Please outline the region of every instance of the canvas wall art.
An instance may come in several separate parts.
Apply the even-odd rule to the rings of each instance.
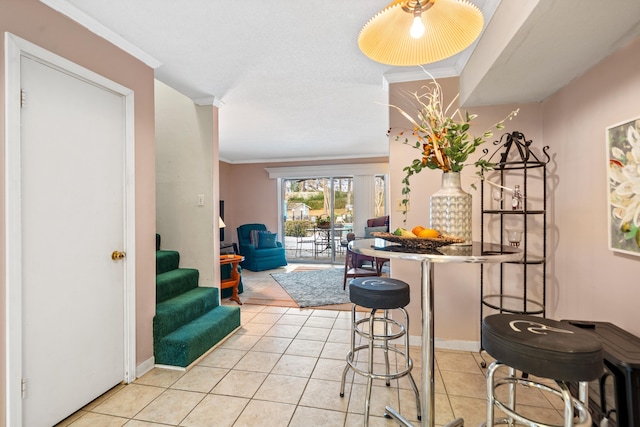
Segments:
[[[616,251],[634,255],[640,255],[640,117],[608,128],[606,135],[607,143],[608,207],[609,249]]]

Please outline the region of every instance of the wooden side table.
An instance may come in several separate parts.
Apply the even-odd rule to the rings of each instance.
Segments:
[[[242,305],[241,301],[238,294],[238,288],[240,280],[240,274],[238,268],[239,263],[243,261],[244,257],[240,255],[228,254],[230,255],[220,255],[220,265],[231,264],[231,271],[229,279],[221,279],[221,289],[233,288],[232,295],[230,299],[234,301],[240,305]]]

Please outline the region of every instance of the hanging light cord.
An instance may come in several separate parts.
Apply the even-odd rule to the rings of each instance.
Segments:
[[[416,0],[414,5],[414,0],[410,0],[401,5],[401,9],[407,12],[415,15],[419,13],[425,12],[434,5],[434,0]]]

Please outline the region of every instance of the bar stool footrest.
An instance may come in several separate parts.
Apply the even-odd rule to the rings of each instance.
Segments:
[[[555,424],[551,425],[529,419],[516,412],[496,397],[496,391],[499,387],[512,385],[515,386],[520,385],[537,388],[543,392],[551,393],[565,400],[562,391],[545,384],[525,378],[513,377],[502,377],[495,380],[492,392],[489,397],[496,408],[503,412],[507,417],[494,420],[493,425],[513,425],[513,421],[527,425],[534,425],[538,427],[562,427],[564,424]],[[573,410],[578,419],[574,418],[573,427],[590,427],[592,420],[587,408],[577,399],[571,396],[571,403]]]
[[[402,338],[406,334],[406,330],[403,324],[393,319],[385,317],[374,317],[374,322],[385,324],[397,327],[399,330],[396,332],[388,335],[382,334],[371,333],[360,328],[360,325],[364,324],[369,325],[370,317],[364,317],[364,318],[357,320],[354,325],[355,331],[358,335],[366,339],[372,339],[375,341],[390,341]]]
[[[359,351],[366,350],[368,351],[369,347],[368,345],[360,345],[352,351],[347,352],[347,364],[358,374],[365,377],[369,377],[373,379],[382,379],[389,380],[401,378],[409,374],[413,367],[413,362],[411,358],[406,358],[405,369],[387,374],[364,371],[358,367],[354,361],[354,356],[356,356]],[[402,350],[393,347],[389,347],[388,350],[404,357],[407,357]],[[384,349],[385,347],[374,344],[374,348]],[[367,369],[369,369],[368,364],[367,365]]]

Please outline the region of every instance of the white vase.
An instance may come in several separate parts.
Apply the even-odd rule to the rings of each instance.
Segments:
[[[469,245],[472,241],[472,196],[461,188],[460,172],[447,172],[442,174],[442,185],[440,190],[433,194],[430,198],[430,228],[435,229],[447,235],[462,238],[466,241],[462,244]]]

